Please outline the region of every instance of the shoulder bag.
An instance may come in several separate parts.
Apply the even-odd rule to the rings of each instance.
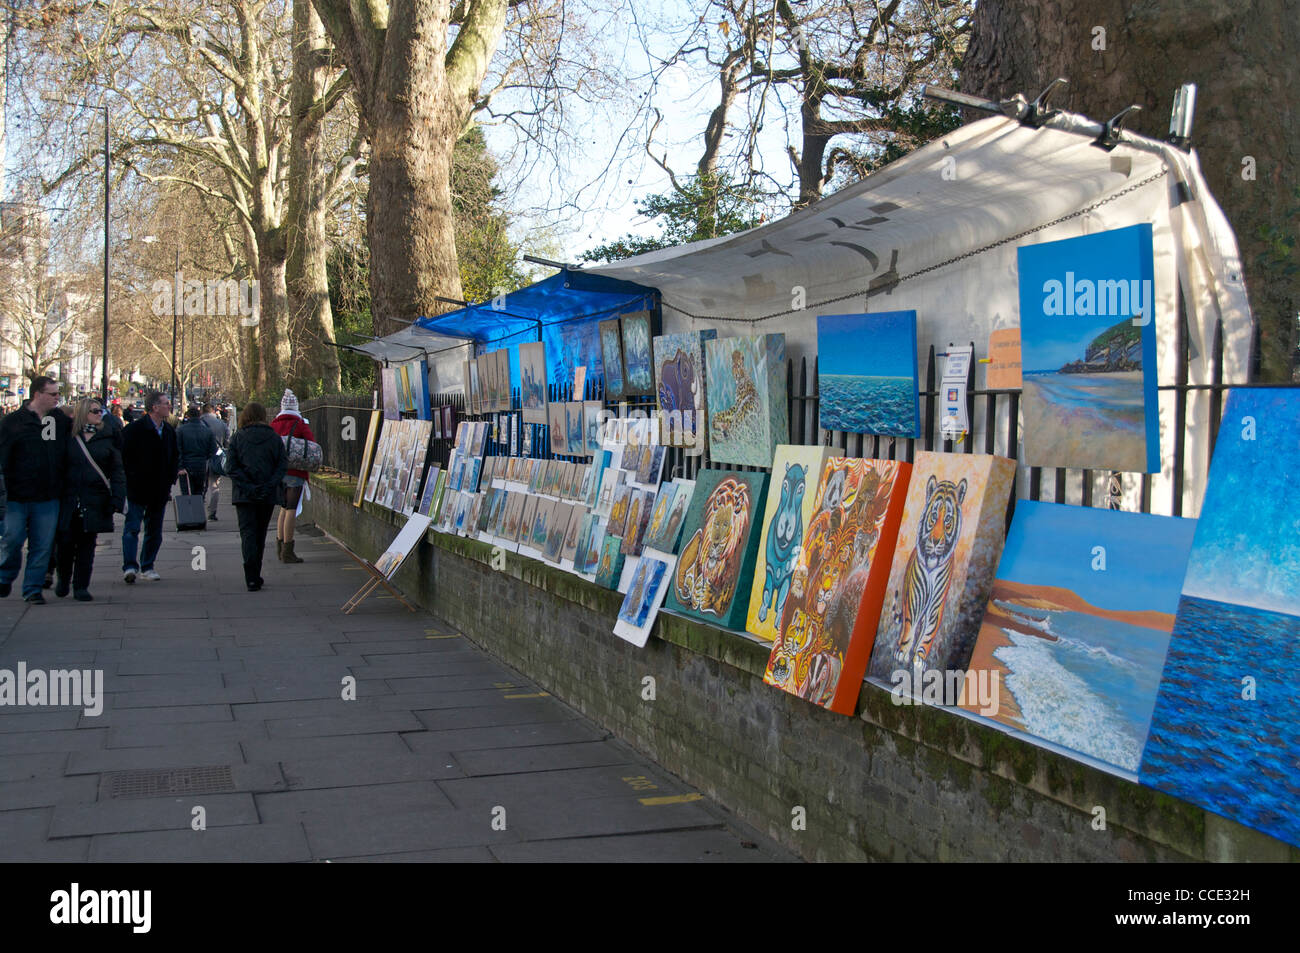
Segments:
[[[290,434],[282,437],[288,458],[287,463],[287,469],[314,472],[320,468],[323,462],[323,451],[319,444],[305,438],[295,438],[296,426],[296,421],[292,426]]]

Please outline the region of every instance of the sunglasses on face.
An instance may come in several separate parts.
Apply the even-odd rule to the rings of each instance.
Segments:
[[[88,413],[92,415],[103,415],[103,408],[90,408]]]

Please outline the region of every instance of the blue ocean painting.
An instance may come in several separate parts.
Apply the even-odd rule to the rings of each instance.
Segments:
[[[1140,775],[1140,781],[1300,847],[1300,837],[1300,669],[1300,510],[1295,505],[1294,475],[1300,471],[1300,442],[1295,433],[1300,414],[1300,389],[1231,390],[1227,401]]]
[[[1025,463],[1038,466],[1100,468],[1132,472],[1159,472],[1159,453],[1152,227],[1146,224],[1018,248],[1019,294],[1022,357]]]
[[[1193,520],[1021,500],[1017,507],[969,670],[999,672],[1002,684],[997,721],[1133,773],[1137,772],[1156,699],[1195,525]]]
[[[818,374],[821,427],[826,430],[917,438],[920,434],[916,315],[915,310],[869,314],[823,315],[818,317]]]

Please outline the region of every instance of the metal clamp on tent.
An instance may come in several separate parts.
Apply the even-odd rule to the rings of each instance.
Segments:
[[[1031,128],[1040,128],[1060,110],[1047,108],[1047,101],[1058,86],[1069,85],[1065,77],[1056,77],[1031,103],[1021,93],[1000,102],[936,86],[927,85],[922,88],[922,97],[946,102],[1014,119]]]
[[[1057,114],[1059,110],[1048,108],[1047,101],[1052,93],[1060,86],[1068,85],[1068,80],[1063,77],[1057,77],[1042,90],[1032,103],[1027,104],[1025,111],[1020,117],[1020,121],[1023,125],[1033,128],[1040,128],[1047,121]]]
[[[1123,130],[1122,126],[1129,113],[1142,110],[1139,104],[1132,104],[1105,122],[1101,134],[1092,144],[1108,152],[1114,149],[1120,142],[1120,134]]]

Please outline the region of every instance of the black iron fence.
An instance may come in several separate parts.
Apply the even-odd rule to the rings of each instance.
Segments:
[[[368,395],[327,395],[302,401],[299,410],[307,420],[317,441],[322,447],[323,465],[355,476],[360,470],[374,397]]]

